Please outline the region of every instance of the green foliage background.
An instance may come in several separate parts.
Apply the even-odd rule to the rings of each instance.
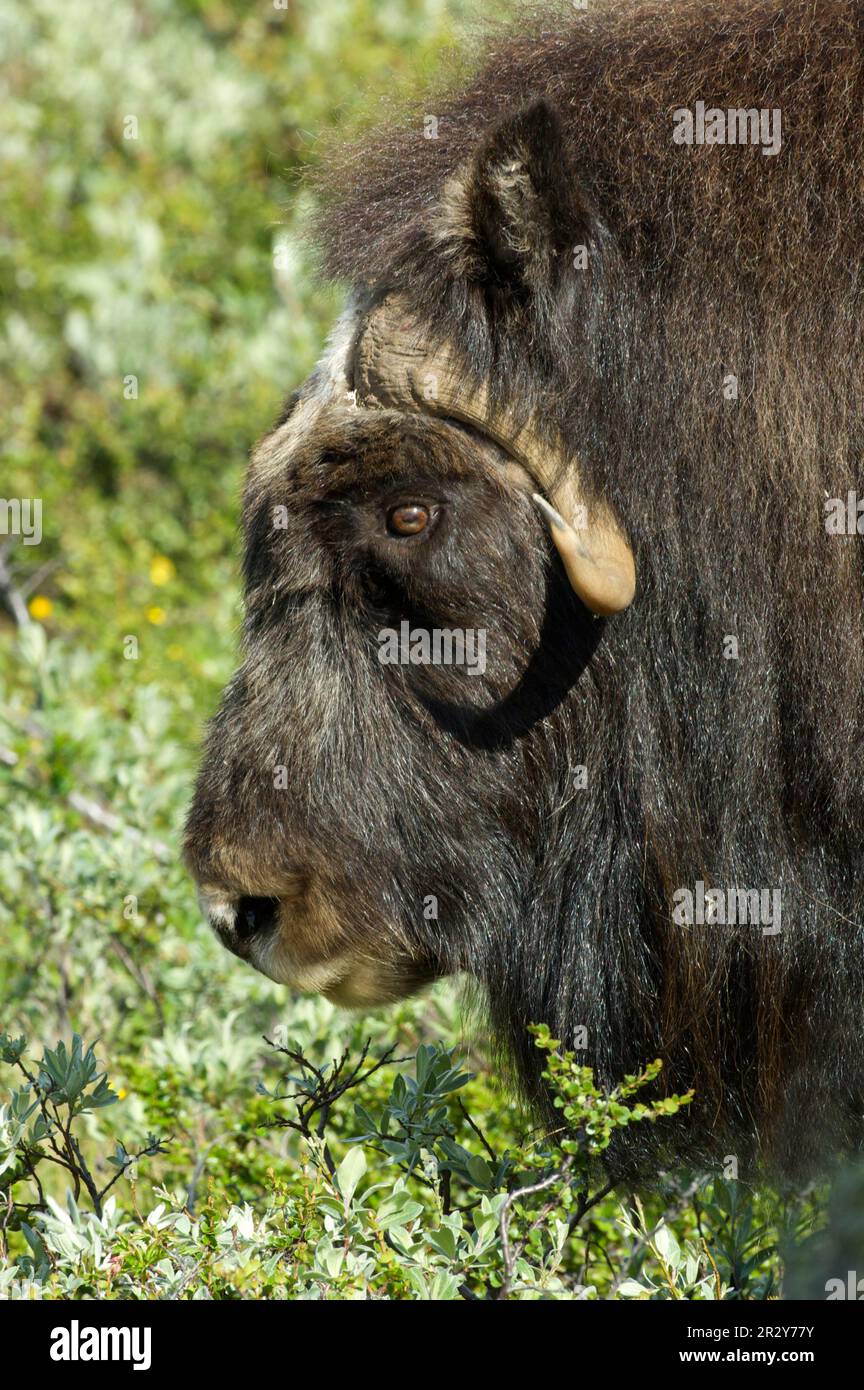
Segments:
[[[101,1187],[124,1168],[100,1211],[50,1157],[28,1114],[39,1084],[23,1085],[11,1050],[0,1074],[0,1189],[18,1205],[0,1224],[0,1291],[6,1296],[393,1298],[769,1297],[780,1286],[783,1241],[800,1236],[814,1215],[811,1199],[758,1193],[708,1175],[670,1175],[649,1195],[610,1193],[573,1223],[591,1179],[532,1129],[500,1087],[478,1022],[466,1026],[451,986],[362,1020],[270,984],[226,955],[203,926],[176,851],[202,726],[232,668],[239,615],[237,519],[247,451],[315,361],[340,293],[317,282],[299,232],[310,201],[299,174],[320,157],[321,136],[372,117],[395,83],[411,84],[443,59],[470,10],[455,0],[174,0],[5,0],[0,12],[0,496],[42,498],[43,543],[4,548],[12,584],[31,608],[27,624],[0,613],[0,1032],[26,1035],[35,1079],[42,1050],[77,1033],[95,1045],[117,1103],[76,1106],[54,1077],[56,1116],[73,1115],[83,1159]],[[395,1044],[397,1057],[332,1106],[322,1137],[290,1127],[297,1063],[263,1041],[264,1034],[324,1068],[345,1049],[356,1062],[368,1038],[373,1059]],[[558,1175],[551,1187],[513,1202],[514,1267],[502,1247],[501,1211],[514,1187]],[[582,1116],[601,1103],[572,1075],[568,1102]],[[158,1143],[158,1151],[126,1169],[124,1156]]]

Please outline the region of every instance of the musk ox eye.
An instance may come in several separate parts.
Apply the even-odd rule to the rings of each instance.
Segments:
[[[423,532],[430,523],[430,513],[429,508],[421,504],[406,504],[391,508],[387,514],[387,529],[392,534],[400,536],[412,536]]]

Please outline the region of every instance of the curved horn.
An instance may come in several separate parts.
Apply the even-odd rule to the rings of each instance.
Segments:
[[[634,598],[636,586],[635,561],[626,537],[608,513],[609,521],[603,524],[596,520],[592,525],[576,530],[546,499],[535,493],[531,497],[549,525],[551,537],[561,558],[571,586],[588,608],[598,616],[611,616],[627,608]]]
[[[519,424],[508,410],[493,406],[485,385],[469,387],[457,360],[443,346],[430,356],[421,325],[398,296],[388,297],[369,315],[355,348],[355,385],[358,404],[406,408],[453,418],[476,428],[497,443],[523,466],[532,478],[544,488],[555,505],[534,493],[534,499],[549,528],[574,591],[594,614],[608,616],[627,608],[635,594],[635,559],[625,533],[606,506],[590,508],[590,518],[577,527],[564,518],[589,518],[573,468],[559,482],[560,460],[550,456],[550,446],[540,439],[529,423]]]

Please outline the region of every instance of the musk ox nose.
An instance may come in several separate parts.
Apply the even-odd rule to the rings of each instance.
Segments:
[[[210,891],[201,892],[202,906],[210,925],[223,945],[232,952],[245,958],[253,944],[269,936],[276,927],[279,902],[278,898],[246,896],[235,898]]]
[[[236,908],[235,933],[239,939],[244,941],[263,932],[269,932],[275,925],[279,902],[277,898],[255,897],[241,897]]]

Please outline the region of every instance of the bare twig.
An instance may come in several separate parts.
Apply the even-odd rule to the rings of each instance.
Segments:
[[[473,1119],[466,1107],[461,1097],[456,1096],[456,1100],[464,1119],[480,1141],[493,1163],[497,1165],[499,1160],[493,1148],[480,1128]]]
[[[124,833],[135,839],[145,841],[148,847],[160,858],[166,859],[172,857],[172,852],[169,846],[160,840],[147,837],[136,827],[128,825],[112,810],[80,792],[74,790],[67,796],[67,801],[70,806],[96,826],[114,833]]]
[[[18,585],[19,592],[25,600],[39,587],[43,580],[60,568],[61,562],[57,559],[53,559],[40,566],[30,575],[24,583]]]
[[[99,829],[115,834],[123,834],[136,841],[160,860],[166,861],[176,859],[176,854],[168,844],[160,839],[148,836],[137,827],[129,824],[110,807],[79,790],[72,790],[66,797],[67,805]],[[8,710],[3,710],[1,718],[12,728],[19,730],[32,738],[47,741],[53,737],[51,731],[31,716],[19,720],[13,719]],[[13,750],[0,745],[0,762],[14,767],[20,761]],[[2,573],[0,573],[0,597],[2,597]],[[35,778],[32,783],[34,787],[39,784]]]
[[[155,1141],[132,1155],[128,1155],[123,1164],[119,1166],[115,1175],[99,1190],[98,1195],[101,1211],[101,1202],[117,1181],[127,1173],[129,1169],[143,1157],[152,1157],[166,1152],[165,1141]]]
[[[9,536],[0,546],[0,600],[19,627],[29,626],[32,621],[24,598],[13,577],[8,558],[17,541],[17,537]]]
[[[112,935],[107,939],[109,945],[128,972],[151,1001],[155,1008],[161,1024],[164,1026],[165,1021],[164,1012],[161,1000],[155,988],[145,971],[140,967],[119,937]]]
[[[516,1256],[510,1242],[510,1224],[512,1208],[515,1202],[546,1190],[566,1179],[570,1166],[569,1161],[539,1182],[511,1191],[503,1203],[499,1217],[499,1232],[501,1241],[504,1270],[504,1277],[497,1299],[508,1299],[514,1276]]]
[[[394,1059],[395,1046],[388,1049],[377,1062],[363,1071],[371,1044],[371,1039],[367,1039],[358,1062],[350,1072],[344,1075],[350,1053],[348,1049],[330,1064],[329,1071],[317,1067],[301,1053],[280,1045],[265,1036],[264,1040],[298,1067],[303,1077],[308,1076],[309,1084],[298,1083],[294,1091],[275,1098],[280,1101],[290,1101],[296,1106],[297,1118],[276,1117],[267,1127],[287,1127],[295,1130],[307,1140],[315,1140],[322,1145],[322,1154],[329,1173],[333,1175],[336,1166],[324,1137],[332,1105],[348,1091],[361,1084],[384,1066],[411,1059]]]
[[[572,1234],[573,1231],[590,1209],[597,1205],[614,1191],[615,1183],[610,1181],[607,1185],[591,1196],[586,1192],[579,1196],[576,1209],[569,1219],[568,1224],[568,1233]]]

